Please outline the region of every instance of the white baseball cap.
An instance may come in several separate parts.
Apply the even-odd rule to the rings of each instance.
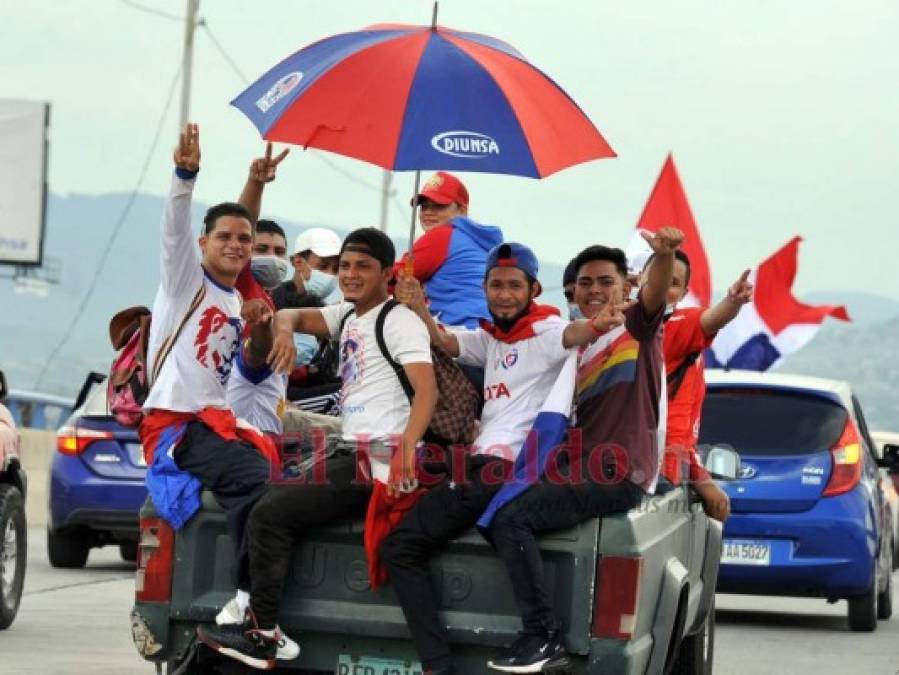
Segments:
[[[294,246],[294,253],[300,253],[309,250],[317,256],[321,258],[339,256],[342,243],[341,237],[335,232],[326,228],[310,228],[305,231],[296,238]]]

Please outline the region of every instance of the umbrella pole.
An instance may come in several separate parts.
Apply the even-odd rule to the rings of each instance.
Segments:
[[[413,205],[411,217],[409,240],[407,252],[406,262],[404,266],[404,273],[411,277],[414,271],[413,247],[415,236],[415,227],[418,209],[417,197],[420,187],[420,178],[421,174],[420,170],[416,170],[413,197],[412,201]],[[432,13],[432,30],[436,30],[436,25],[439,6],[439,2],[435,0]]]
[[[409,275],[412,275],[414,268],[414,264],[412,251],[415,235],[415,227],[418,209],[417,196],[419,192],[421,171],[417,169],[415,176],[414,189],[412,201],[413,205],[412,209],[410,227],[409,239],[406,262],[404,268],[404,272]]]

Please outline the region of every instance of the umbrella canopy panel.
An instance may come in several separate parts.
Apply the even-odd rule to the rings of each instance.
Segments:
[[[577,163],[616,155],[596,128],[565,92],[509,45],[495,38],[437,27],[386,25],[326,38],[303,49],[278,64],[232,101],[255,125],[265,139],[323,149],[393,170],[441,169],[543,177]]]

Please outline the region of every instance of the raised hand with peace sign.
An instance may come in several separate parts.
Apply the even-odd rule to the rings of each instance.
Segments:
[[[198,125],[194,123],[187,123],[180,134],[178,146],[174,149],[173,158],[175,165],[182,170],[195,173],[199,170],[200,158],[199,131]]]
[[[286,148],[276,156],[272,158],[272,145],[270,142],[266,144],[266,148],[264,156],[260,158],[254,159],[251,163],[249,171],[249,179],[261,183],[267,183],[271,182],[275,179],[277,167],[281,162],[289,153],[289,148]]]
[[[269,141],[266,145],[265,153],[262,157],[254,159],[250,165],[247,180],[238,200],[240,204],[247,208],[251,215],[254,223],[259,219],[261,208],[263,190],[266,184],[272,182],[276,177],[277,167],[290,152],[287,147],[276,156],[272,156],[272,145]]]
[[[592,326],[597,335],[603,334],[618,326],[623,325],[625,320],[624,312],[630,307],[634,305],[636,301],[631,300],[623,301],[622,296],[622,288],[616,287],[613,291],[610,300],[603,305],[598,312],[591,320]]]

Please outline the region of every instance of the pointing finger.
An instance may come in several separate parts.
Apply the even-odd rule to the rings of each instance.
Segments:
[[[272,155],[272,145],[269,141],[266,145],[266,149],[264,157],[266,165],[270,163]]]

